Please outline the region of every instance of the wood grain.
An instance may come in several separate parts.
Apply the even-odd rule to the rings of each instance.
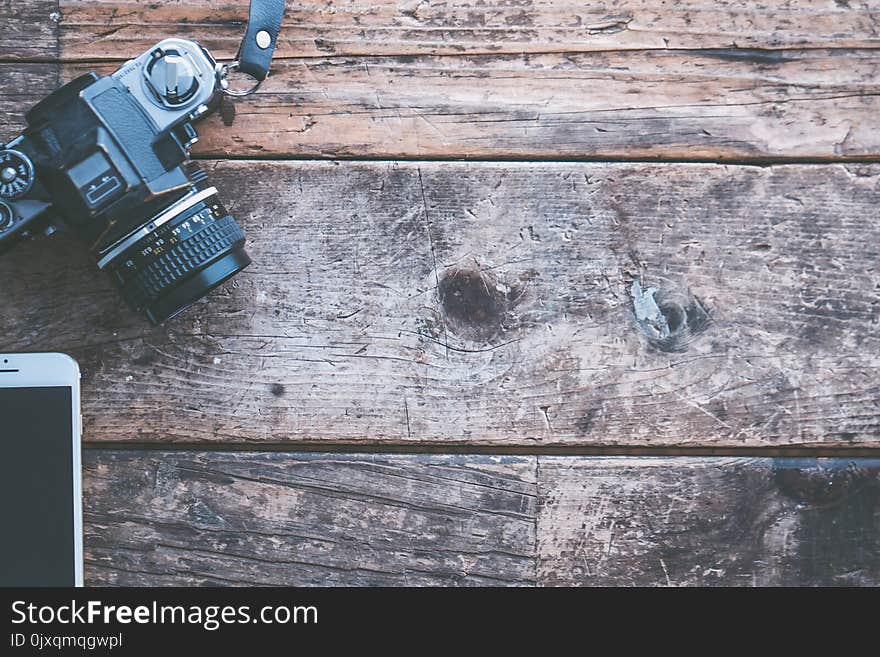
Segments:
[[[880,198],[878,166],[830,165],[727,167],[717,165],[207,162],[212,180],[246,229],[254,264],[223,289],[163,328],[151,329],[129,310],[79,247],[61,237],[21,246],[0,260],[1,306],[17,310],[0,316],[0,349],[62,350],[75,354],[83,368],[86,441],[390,444],[768,447],[782,445],[842,447],[876,446],[880,428],[878,222],[871,220]]]
[[[89,584],[163,585],[248,584],[279,585],[691,585],[875,585],[880,584],[880,461],[689,458],[627,458],[349,455],[205,452],[85,451],[86,580]]]
[[[574,459],[541,456],[539,462],[538,580],[545,585],[741,586],[847,586],[880,584],[880,460],[864,461],[669,458],[665,459]]]
[[[60,74],[58,65],[41,63],[33,64],[17,62],[18,63],[0,63],[0,81],[3,85],[0,91],[0,143],[11,141],[24,127],[24,113],[59,86]]]
[[[534,457],[364,456],[209,453],[103,452],[85,451],[84,472],[86,579],[88,585],[524,585],[534,584],[536,490]]]
[[[155,330],[130,313],[78,244],[64,236],[21,246],[0,260],[0,350],[67,350],[81,361],[88,443],[207,443],[255,449],[301,445],[507,449],[564,448],[877,448],[880,435],[880,230],[873,218],[880,199],[880,165],[747,166],[624,164],[428,163],[420,158],[519,160],[852,161],[879,157],[877,4],[807,0],[791,3],[632,0],[584,4],[547,0],[306,2],[289,7],[272,75],[258,95],[200,126],[199,158],[401,158],[417,162],[204,162],[247,233],[255,265],[181,318]],[[90,449],[85,453],[86,573],[90,584],[595,585],[877,585],[880,581],[880,461],[367,455]],[[221,58],[232,57],[243,30],[247,1],[0,0],[0,141],[18,134],[23,112],[61,83],[89,69],[106,73],[167,35],[197,38]]]
[[[585,3],[553,0],[457,0],[435,4],[424,0],[385,1],[351,0],[330,3],[308,0],[288,4],[278,50],[279,57],[376,55],[540,53],[647,49],[832,47],[837,48],[877,47],[877,12],[880,7],[876,0],[854,3],[815,0],[781,3],[692,0],[634,0]],[[177,34],[201,40],[220,56],[232,57],[238,48],[247,14],[247,0],[199,0],[147,3],[128,0],[61,0],[61,43],[64,58],[124,58],[121,53],[142,51],[166,36]]]
[[[733,50],[706,50],[697,52],[640,52],[490,56],[294,59],[279,61],[259,93],[236,104],[235,118],[216,116],[199,126],[201,140],[195,151],[202,156],[299,157],[546,159],[582,158],[601,159],[663,158],[685,160],[812,158],[849,159],[876,157],[880,150],[880,107],[876,90],[880,60],[877,50],[842,51],[810,50],[764,53]],[[96,67],[92,64],[65,64],[64,77],[70,79]],[[96,68],[108,74],[116,66],[110,63]]]
[[[60,58],[59,41],[59,25],[62,19],[57,0],[0,0],[0,62],[28,60],[32,61],[55,62]],[[0,77],[3,87],[10,87],[10,80],[5,77]]]
[[[320,3],[291,9],[273,74],[258,94],[237,105],[237,119],[225,127],[218,116],[202,127],[197,153],[207,156],[542,159],[578,158],[605,159],[659,158],[680,160],[765,159],[875,159],[880,152],[877,97],[878,53],[872,12],[819,3],[769,9],[761,5],[677,3],[672,7],[654,0],[585,8],[548,2],[439,5],[349,2],[339,7]],[[240,36],[247,3],[113,2],[6,4],[0,12],[8,21],[0,36],[6,59],[64,60],[64,80],[95,68],[104,74],[169,34],[200,38],[220,55],[231,56]],[[31,104],[30,99],[2,99],[20,113]],[[24,81],[0,88],[0,96],[30,86]]]

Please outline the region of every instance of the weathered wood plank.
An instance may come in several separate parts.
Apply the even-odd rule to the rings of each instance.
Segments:
[[[803,461],[760,459],[704,459],[682,458],[650,459],[587,459],[539,457],[538,581],[546,585],[738,585],[783,586],[880,585],[880,461]]]
[[[152,329],[132,314],[79,248],[62,238],[24,245],[0,259],[0,349],[64,350],[75,354],[84,369],[85,440],[196,441],[523,445],[876,446],[880,434],[879,223],[871,219],[880,201],[880,167],[845,165],[727,167],[715,165],[207,162],[211,177],[248,233],[254,264],[225,288],[163,328]]]
[[[90,584],[165,585],[229,584],[450,585],[498,584],[589,585],[877,585],[880,580],[880,461],[689,458],[615,458],[345,455],[261,453],[118,452],[91,449],[85,453],[86,578]]]
[[[55,89],[59,83],[59,68],[57,64],[33,63],[0,63],[0,123],[0,143],[9,141],[24,129],[24,113],[31,107]]]
[[[92,585],[527,585],[535,582],[535,540],[536,486],[534,457],[360,456],[221,453],[84,452],[84,498],[86,582]]]
[[[279,56],[365,55],[574,52],[608,50],[751,47],[766,48],[802,47],[870,47],[878,45],[876,13],[880,7],[876,0],[855,4],[817,0],[783,3],[689,0],[635,0],[582,3],[553,0],[457,0],[439,3],[411,0],[378,3],[367,0],[332,2],[306,0],[289,4],[278,50]],[[68,58],[118,58],[125,52],[141,51],[171,33],[201,39],[211,50],[230,58],[237,50],[247,12],[247,0],[201,0],[147,3],[130,0],[61,0],[63,55]]]
[[[225,126],[218,115],[200,127],[201,141],[195,150],[203,156],[381,157],[386,158],[455,157],[538,159],[659,157],[684,160],[738,158],[875,158],[880,152],[880,103],[876,91],[880,62],[880,50],[838,51],[809,50],[767,54],[720,50],[695,52],[639,52],[470,57],[339,58],[279,61],[259,93],[236,105],[238,116]],[[96,67],[90,63],[63,66],[68,79]],[[97,68],[109,73],[115,64]]]
[[[0,0],[0,62],[19,60],[33,60],[53,62],[60,58],[58,26],[62,19],[57,0]],[[0,77],[3,86],[7,87],[10,83],[6,77]]]
[[[817,5],[777,8],[733,5],[714,8],[699,2],[681,3],[670,9],[648,0],[623,6],[578,7],[543,3],[439,6],[359,3],[329,8],[322,3],[292,9],[279,61],[260,94],[239,105],[240,119],[224,129],[219,118],[203,128],[202,155],[349,156],[395,157],[602,158],[662,157],[679,159],[876,157],[879,152],[876,92],[878,58],[871,11]],[[247,3],[113,3],[8,3],[1,7],[0,53],[9,59],[59,57],[53,39],[62,38],[61,58],[77,62],[131,57],[168,34],[202,37],[221,54],[231,54],[239,37]],[[91,63],[66,65],[65,79],[94,67]],[[0,88],[3,95],[28,86],[25,80]],[[739,49],[754,46],[803,49],[779,51]],[[400,19],[434,27],[402,27]],[[109,62],[98,69],[107,73],[117,65]],[[673,34],[681,28],[686,38],[680,43]],[[446,34],[439,42],[429,34]]]

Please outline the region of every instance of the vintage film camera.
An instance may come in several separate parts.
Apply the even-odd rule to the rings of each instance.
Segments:
[[[247,57],[228,65],[218,65],[207,50],[194,41],[169,37],[105,78],[91,72],[72,81],[42,100],[26,114],[27,127],[22,134],[0,148],[0,253],[22,240],[63,230],[75,234],[89,246],[100,269],[108,271],[131,309],[144,312],[155,325],[176,315],[249,265],[244,233],[223,204],[204,172],[188,160],[190,147],[198,140],[192,124],[209,113],[227,90],[226,76],[231,67],[240,67],[261,82],[265,78],[283,12],[283,3],[254,0],[251,6],[251,22],[239,55]],[[268,27],[262,30],[253,20],[256,5]]]

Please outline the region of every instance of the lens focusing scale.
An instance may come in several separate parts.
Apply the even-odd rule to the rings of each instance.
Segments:
[[[245,235],[233,218],[226,210],[215,193],[194,205],[182,201],[177,204],[181,211],[130,246],[122,256],[115,259],[107,268],[115,280],[124,298],[132,309],[145,312],[153,323],[159,323],[177,314],[249,264],[250,260],[244,250]]]

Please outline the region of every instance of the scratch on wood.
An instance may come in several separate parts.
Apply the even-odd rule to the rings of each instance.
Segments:
[[[421,198],[424,215],[425,227],[428,236],[429,246],[433,267],[436,289],[440,289],[440,279],[436,254],[433,239],[429,213],[421,167],[417,167],[417,171]],[[444,340],[447,358],[449,357],[449,350],[448,331],[445,318],[442,319],[443,324]]]
[[[407,431],[408,438],[412,439],[412,433],[410,421],[410,417],[408,407],[408,403],[405,394],[403,398],[404,403],[405,417],[406,421]]]

